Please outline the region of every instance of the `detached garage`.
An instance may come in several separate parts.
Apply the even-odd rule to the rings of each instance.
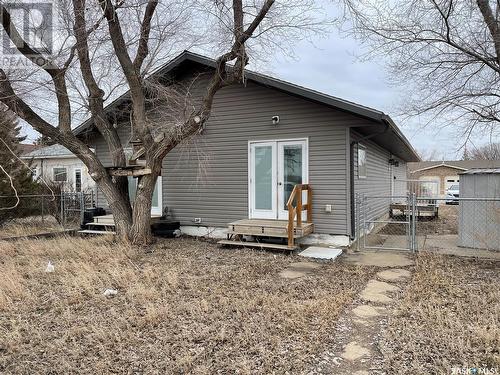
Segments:
[[[477,248],[493,250],[500,250],[500,168],[492,169],[472,169],[460,175],[460,197],[465,199],[470,198],[477,198],[474,200],[465,200],[460,202],[459,209],[459,225],[458,229],[459,241],[459,246],[473,248]]]

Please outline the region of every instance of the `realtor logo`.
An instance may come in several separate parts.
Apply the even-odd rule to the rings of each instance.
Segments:
[[[40,1],[33,2],[27,1],[21,1],[17,2],[5,2],[2,4],[5,9],[10,15],[10,38],[5,30],[3,30],[2,41],[2,51],[4,55],[19,55],[18,48],[22,49],[28,46],[46,56],[51,55],[53,48],[53,29],[55,17],[54,13],[53,3]],[[6,13],[2,12],[2,17],[6,17]],[[2,19],[4,25],[6,20]]]

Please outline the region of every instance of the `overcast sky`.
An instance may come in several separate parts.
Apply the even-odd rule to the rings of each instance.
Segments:
[[[315,41],[315,45],[305,42],[299,43],[296,47],[295,52],[298,57],[297,61],[281,59],[270,67],[269,72],[282,79],[313,89],[383,111],[392,117],[416,149],[429,151],[435,149],[440,158],[454,159],[462,155],[462,151],[458,149],[460,143],[451,126],[446,129],[438,129],[426,126],[417,119],[403,120],[396,115],[400,110],[401,98],[404,93],[404,88],[399,88],[389,84],[389,78],[383,61],[362,61],[358,58],[362,51],[357,41],[352,38],[346,37],[335,30],[326,38]]]

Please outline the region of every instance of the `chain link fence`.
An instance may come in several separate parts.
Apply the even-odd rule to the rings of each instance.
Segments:
[[[43,227],[50,227],[51,224],[60,226],[64,228],[74,228],[79,226],[83,223],[85,211],[91,208],[95,207],[95,193],[92,191],[88,193],[81,192],[77,193],[69,192],[64,192],[57,194],[40,194],[11,196],[0,196],[0,229],[14,222],[27,226],[31,224],[39,224]]]
[[[357,249],[393,250],[405,250],[409,251],[428,250],[454,253],[473,252],[479,250],[489,250],[500,251],[500,198],[467,198],[453,197],[453,199],[428,196],[418,196],[413,192],[406,195],[394,196],[373,196],[360,194],[356,195],[356,203]]]

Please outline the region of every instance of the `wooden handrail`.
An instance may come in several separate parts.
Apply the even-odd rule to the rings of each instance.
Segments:
[[[307,222],[310,223],[312,222],[312,190],[310,184],[296,184],[287,202],[288,216],[288,224],[287,228],[288,236],[288,247],[293,249],[294,245],[294,223],[296,217],[297,219],[297,227],[302,227],[302,211],[307,209]],[[307,190],[307,203],[305,204],[302,203],[302,194],[303,190]],[[293,205],[295,200],[297,202],[296,206]]]

